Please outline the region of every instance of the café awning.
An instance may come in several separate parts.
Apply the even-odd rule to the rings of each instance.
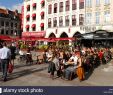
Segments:
[[[29,28],[29,25],[26,25],[26,28]]]
[[[103,39],[107,39],[112,38],[113,39],[111,36],[110,32],[108,32],[104,30],[98,30],[93,32],[82,34],[82,39],[91,39],[98,40],[101,39],[99,40]]]
[[[11,40],[11,37],[6,35],[0,35],[0,40]]]
[[[32,14],[32,17],[35,17],[36,15],[36,13]]]
[[[30,16],[31,15],[26,15],[26,18],[29,18]]]
[[[44,27],[44,23],[42,23],[41,22],[40,27]]]
[[[32,6],[35,7],[36,5],[36,3],[33,3]]]
[[[31,28],[32,26],[32,28],[36,26],[36,24],[32,24]]]
[[[41,16],[44,15],[44,11],[43,10],[40,14]]]
[[[43,4],[44,2],[44,0],[42,0],[40,4]]]

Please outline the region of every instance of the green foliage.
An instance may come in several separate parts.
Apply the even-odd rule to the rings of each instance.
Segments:
[[[38,48],[40,50],[46,50],[48,47],[48,45],[39,45]]]
[[[20,47],[21,49],[25,49],[29,47],[28,46],[22,43],[21,43]]]

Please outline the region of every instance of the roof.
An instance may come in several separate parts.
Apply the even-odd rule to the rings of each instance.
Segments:
[[[0,8],[0,13],[7,14],[7,10],[5,9]]]

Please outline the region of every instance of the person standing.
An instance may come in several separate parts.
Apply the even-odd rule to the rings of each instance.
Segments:
[[[11,53],[10,48],[9,50],[6,44],[7,43],[3,43],[3,48],[0,49],[0,56],[1,64],[1,68],[3,75],[3,80],[4,82],[7,81],[7,76],[8,66],[10,61],[11,55]]]
[[[14,64],[14,62],[16,55],[15,51],[16,53],[16,48],[13,42],[11,46],[10,47],[11,55],[11,59],[13,66]]]

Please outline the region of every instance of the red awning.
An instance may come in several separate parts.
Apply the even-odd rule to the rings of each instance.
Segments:
[[[40,14],[41,16],[44,15],[44,11],[43,10]]]
[[[40,4],[43,4],[44,2],[44,0],[42,0]]]
[[[29,28],[29,25],[26,25],[26,28]]]
[[[0,40],[11,40],[10,36],[4,35],[0,35]]]
[[[26,15],[26,18],[29,18],[30,16],[31,15]]]
[[[33,15],[32,13],[32,17],[35,17],[36,16],[35,12]]]
[[[30,6],[31,5],[27,5],[26,8],[29,8]]]
[[[40,27],[43,27],[44,25],[44,23],[42,23],[41,22]]]
[[[32,6],[35,7],[36,5],[36,3],[33,3]]]
[[[32,24],[32,28],[36,26],[36,24]]]

